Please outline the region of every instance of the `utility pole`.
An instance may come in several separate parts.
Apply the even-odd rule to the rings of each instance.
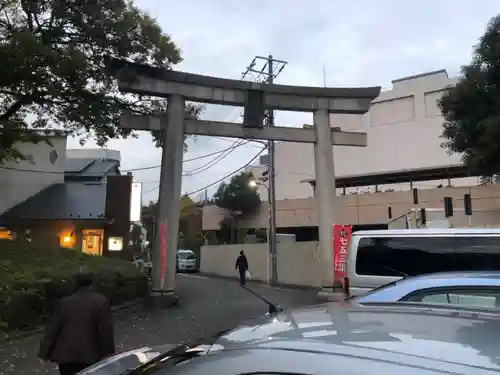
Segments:
[[[271,285],[276,285],[278,280],[277,246],[276,235],[276,197],[275,174],[275,145],[274,140],[268,140],[268,150],[269,154],[268,171],[268,177],[269,185],[268,190],[269,220],[268,237],[269,253],[271,261],[271,276],[269,281]],[[273,84],[275,79],[281,72],[288,62],[274,59],[271,54],[267,58],[258,56],[255,57],[242,75],[243,79],[248,75],[252,75],[255,81],[264,83]],[[275,126],[274,119],[274,110],[267,110],[266,117],[266,126],[271,127]],[[263,62],[263,66],[259,69],[255,69],[259,62]]]

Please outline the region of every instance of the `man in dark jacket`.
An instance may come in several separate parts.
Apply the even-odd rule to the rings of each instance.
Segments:
[[[239,272],[240,284],[242,286],[244,286],[246,282],[246,272],[249,270],[248,261],[243,251],[240,251],[240,254],[236,260],[235,269],[236,270],[237,268]]]
[[[47,327],[39,349],[38,355],[41,360],[58,363],[60,375],[72,375],[110,355],[114,354],[115,350],[113,327],[111,312],[108,300],[102,295],[94,291],[92,287],[93,281],[89,272],[81,271],[75,278],[76,289],[75,293],[61,300],[50,323]]]

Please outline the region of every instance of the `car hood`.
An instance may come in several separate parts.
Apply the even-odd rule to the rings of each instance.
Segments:
[[[444,371],[450,371],[450,366],[472,367],[488,370],[500,370],[500,352],[498,345],[500,334],[500,315],[455,310],[451,309],[413,305],[395,304],[361,305],[355,302],[341,302],[321,305],[303,309],[289,310],[270,316],[265,316],[246,323],[221,335],[209,351],[230,349],[265,348],[342,353],[373,358],[386,361],[403,356],[406,363],[414,363],[419,366],[424,362],[431,368],[439,369],[441,365]]]

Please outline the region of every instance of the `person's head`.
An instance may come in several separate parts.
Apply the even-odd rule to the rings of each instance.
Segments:
[[[240,255],[244,255],[244,251],[240,251]]]
[[[74,278],[75,284],[76,289],[80,289],[79,288],[91,286],[93,284],[93,280],[92,275],[88,269],[82,267],[79,271],[75,276]]]

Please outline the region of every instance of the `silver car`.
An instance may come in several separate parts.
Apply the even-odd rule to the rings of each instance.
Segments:
[[[300,309],[286,311],[262,317],[220,334],[204,346],[182,346],[167,352],[125,373],[129,375],[203,375],[207,374],[228,375],[311,374],[320,375],[342,374],[371,375],[435,375],[439,374],[468,375],[483,375],[500,374],[500,352],[498,341],[500,334],[500,311],[484,312],[465,308],[401,303],[385,303],[364,305],[352,302],[341,302]],[[119,375],[108,371],[107,375]]]
[[[405,278],[375,289],[362,296],[352,298],[352,300],[361,303],[386,302],[395,302],[399,301],[432,304],[442,304],[481,308],[500,308],[500,272],[494,271],[464,271],[460,272],[445,272],[418,276]]]

